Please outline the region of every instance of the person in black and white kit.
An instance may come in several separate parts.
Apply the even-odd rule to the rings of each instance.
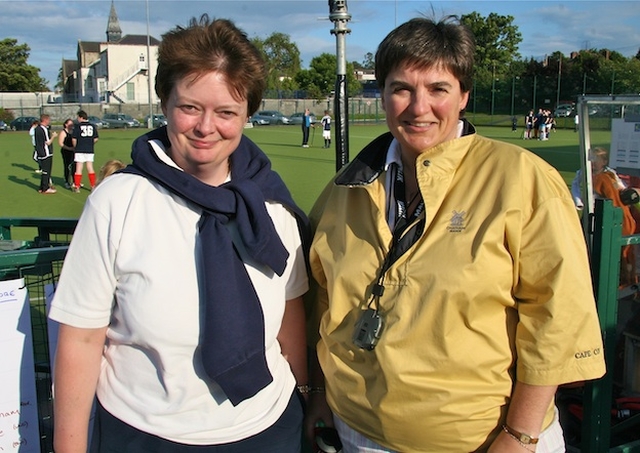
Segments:
[[[53,140],[57,135],[55,131],[50,137],[48,127],[50,123],[50,116],[44,113],[40,118],[40,125],[34,130],[35,148],[38,161],[42,171],[39,192],[43,194],[53,194],[57,192],[52,186],[51,188],[50,178],[52,166],[52,151],[51,147]]]
[[[324,148],[329,148],[331,144],[331,118],[329,110],[325,110],[324,115],[321,120],[323,130]]]
[[[74,128],[72,137],[73,146],[75,149],[75,161],[76,165],[75,169],[73,191],[77,193],[80,191],[82,177],[83,163],[86,163],[91,190],[96,186],[96,175],[93,167],[94,155],[94,146],[98,139],[98,131],[96,126],[88,121],[88,116],[85,111],[81,110],[77,112],[78,120],[78,124]]]

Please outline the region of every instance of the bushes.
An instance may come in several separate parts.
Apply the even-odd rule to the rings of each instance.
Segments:
[[[14,113],[10,110],[0,107],[0,120],[1,120],[8,124],[15,119]]]

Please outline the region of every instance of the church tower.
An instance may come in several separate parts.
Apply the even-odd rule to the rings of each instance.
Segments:
[[[112,43],[120,41],[122,37],[122,31],[119,24],[119,20],[116,12],[115,7],[113,0],[112,0],[110,12],[108,22],[106,33],[107,37],[107,42]]]

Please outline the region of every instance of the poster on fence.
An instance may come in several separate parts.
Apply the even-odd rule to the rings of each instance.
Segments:
[[[640,169],[640,123],[636,122],[629,122],[622,119],[612,119],[612,126],[610,160],[610,166],[618,170],[618,172],[623,172],[627,169]]]
[[[27,290],[23,278],[5,281],[0,281],[0,453],[7,452],[29,453],[40,452],[38,414],[30,313],[30,308]]]

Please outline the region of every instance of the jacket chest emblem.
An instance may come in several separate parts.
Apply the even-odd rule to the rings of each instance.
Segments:
[[[463,231],[466,227],[466,215],[467,215],[466,211],[459,211],[453,210],[447,229],[450,233],[458,233]]]

